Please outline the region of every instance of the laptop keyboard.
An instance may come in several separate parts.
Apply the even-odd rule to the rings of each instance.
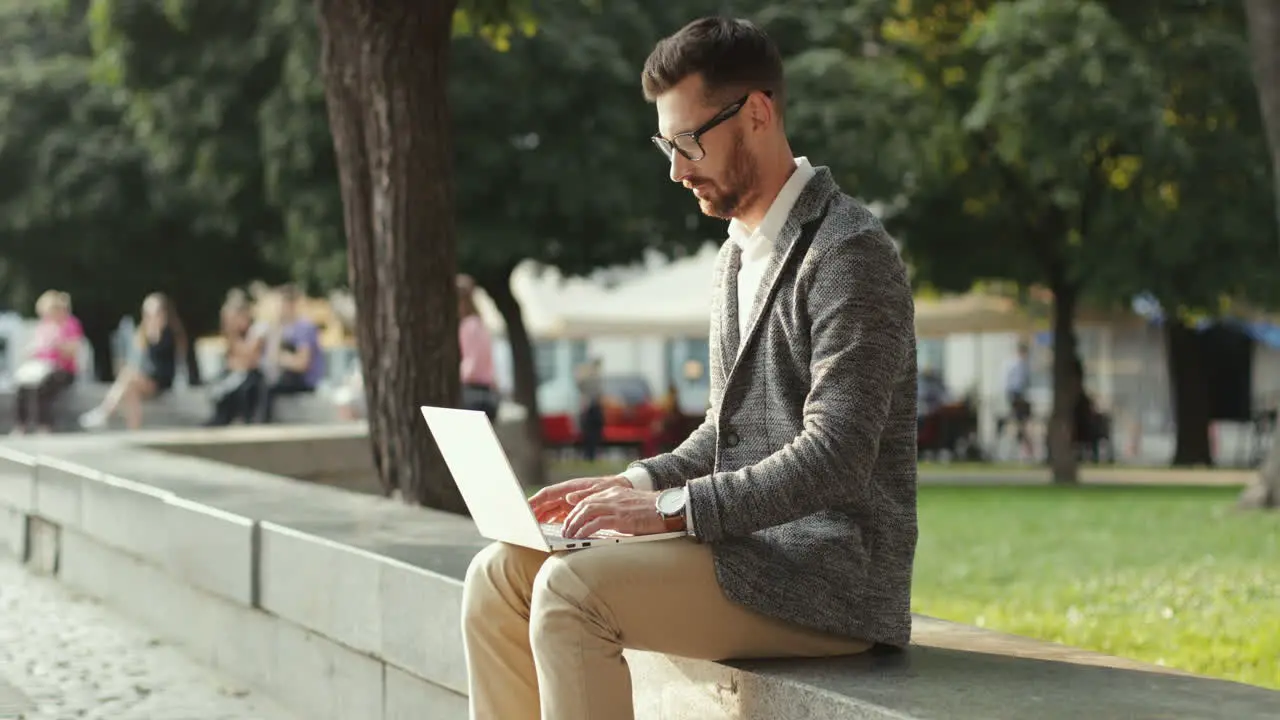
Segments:
[[[563,533],[563,525],[560,523],[542,523],[539,525],[544,536],[551,538],[564,538]],[[607,538],[630,537],[626,534],[608,530],[602,530],[586,538],[574,538],[578,539]]]

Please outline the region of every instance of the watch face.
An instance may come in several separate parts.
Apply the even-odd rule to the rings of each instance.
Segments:
[[[659,495],[656,502],[659,513],[669,516],[679,514],[683,511],[685,503],[685,492],[683,488],[666,490]]]

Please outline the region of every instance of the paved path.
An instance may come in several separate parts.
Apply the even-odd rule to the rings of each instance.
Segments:
[[[51,579],[34,576],[8,558],[0,558],[0,718],[30,720],[297,720],[267,699],[247,692],[184,655],[180,650],[155,640],[153,635],[94,601],[77,596]]]

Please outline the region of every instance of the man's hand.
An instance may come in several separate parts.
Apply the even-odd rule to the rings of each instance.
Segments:
[[[544,488],[529,500],[539,522],[554,522],[563,518],[562,535],[567,538],[587,537],[600,531],[607,530],[634,535],[644,535],[668,532],[656,509],[657,492],[636,491],[624,477],[611,477],[571,480]]]
[[[613,486],[590,495],[575,503],[564,523],[562,534],[568,538],[584,538],[605,530],[634,535],[645,535],[667,532],[667,528],[656,508],[656,499],[660,492],[648,492],[636,490],[628,486]]]
[[[542,488],[528,500],[537,520],[541,523],[563,522],[575,505],[588,496],[613,487],[632,488],[630,481],[621,476],[607,476],[575,479],[562,482]]]

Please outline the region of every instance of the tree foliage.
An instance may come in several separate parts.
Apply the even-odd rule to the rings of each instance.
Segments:
[[[120,93],[95,81],[97,69],[91,49],[87,2],[22,2],[0,1],[0,27],[5,37],[0,55],[0,154],[0,258],[3,262],[3,294],[17,308],[28,312],[34,295],[51,286],[69,291],[97,354],[99,372],[110,373],[108,335],[122,314],[135,313],[145,293],[161,289],[174,297],[193,330],[215,326],[217,306],[227,286],[248,274],[266,273],[253,240],[208,219],[206,198],[199,192],[185,188],[168,166],[158,162],[128,120],[132,109]]]
[[[1271,297],[1273,231],[1263,222],[1256,102],[1247,95],[1247,68],[1240,11],[1230,0],[1180,3],[1055,0],[866,0],[847,6],[814,0],[775,9],[765,16],[770,24],[806,38],[806,49],[790,59],[797,130],[807,143],[823,147],[846,186],[866,197],[887,201],[889,224],[903,241],[920,283],[960,291],[988,278],[1049,287],[1054,296],[1054,476],[1071,480],[1070,417],[1080,389],[1071,369],[1076,360],[1074,317],[1078,303],[1126,304],[1138,292],[1154,292],[1169,309],[1217,312],[1224,298],[1268,302]]]
[[[1253,74],[1259,98],[1260,113],[1266,128],[1272,168],[1272,187],[1275,217],[1280,224],[1280,0],[1245,0],[1248,20]],[[1273,436],[1271,448],[1258,477],[1242,495],[1241,504],[1246,507],[1280,508],[1280,427]]]

